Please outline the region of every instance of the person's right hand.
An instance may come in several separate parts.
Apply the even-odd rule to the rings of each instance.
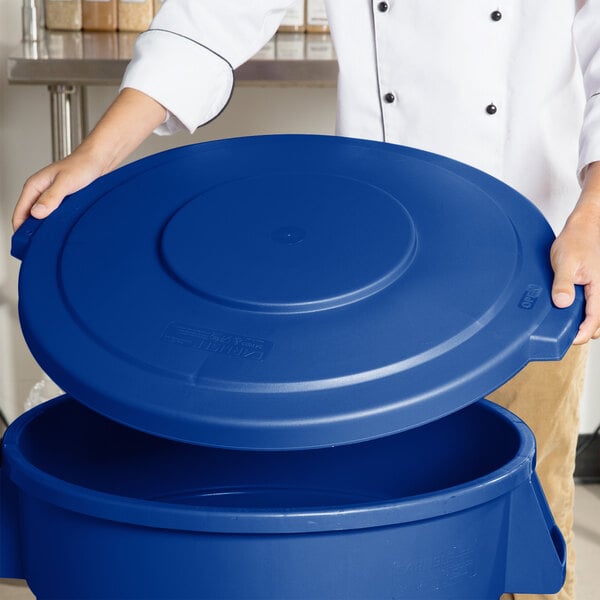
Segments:
[[[132,151],[160,124],[165,120],[167,113],[165,108],[152,98],[135,89],[124,88],[90,134],[71,155],[40,170],[27,180],[14,210],[12,223],[14,230],[18,229],[29,216],[41,219],[45,218],[61,204],[66,195],[71,194],[81,189],[103,174],[112,170]]]
[[[80,190],[101,175],[103,171],[103,166],[82,148],[64,159],[49,165],[28,178],[24,186],[13,213],[12,222],[13,230],[16,231],[30,215],[39,219],[45,218],[58,207],[66,196]]]

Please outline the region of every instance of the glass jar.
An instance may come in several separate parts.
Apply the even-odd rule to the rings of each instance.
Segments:
[[[305,0],[297,0],[294,4],[288,8],[278,30],[280,32],[305,32]]]
[[[83,29],[91,31],[116,31],[118,22],[117,9],[117,0],[83,0],[82,9],[83,19]]]
[[[147,30],[152,20],[154,12],[154,4],[153,0],[118,0],[118,27],[119,31],[139,32]]]
[[[45,0],[45,19],[46,27],[51,30],[80,30],[82,27],[82,0]]]
[[[306,0],[306,31],[313,33],[329,33],[330,30],[326,11],[325,0]]]

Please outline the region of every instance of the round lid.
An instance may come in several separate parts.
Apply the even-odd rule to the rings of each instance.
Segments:
[[[570,309],[553,308],[550,297],[552,274],[547,260],[553,234],[538,210],[515,191],[484,173],[437,155],[384,143],[324,136],[264,136],[192,145],[152,156],[111,173],[73,196],[45,221],[28,220],[13,237],[13,254],[23,259],[20,276],[20,314],[23,331],[34,356],[56,382],[83,403],[113,419],[158,435],[199,444],[248,449],[296,449],[356,442],[419,426],[474,402],[506,381],[531,360],[558,359],[570,345],[582,316],[582,293]]]

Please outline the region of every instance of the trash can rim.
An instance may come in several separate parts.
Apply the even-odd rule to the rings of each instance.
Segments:
[[[487,400],[481,400],[480,404],[485,410],[493,412],[510,422],[518,435],[519,447],[513,458],[498,469],[469,482],[432,492],[389,501],[355,504],[344,506],[309,509],[263,509],[199,507],[133,498],[102,492],[64,481],[32,465],[20,448],[21,436],[31,422],[61,403],[73,401],[69,396],[62,396],[32,409],[17,419],[6,432],[3,444],[3,466],[5,473],[21,491],[61,508],[101,519],[147,527],[211,533],[246,534],[281,534],[341,531],[389,526],[439,517],[471,508],[493,500],[511,491],[530,479],[534,468],[535,440],[531,430],[517,417],[505,409]]]

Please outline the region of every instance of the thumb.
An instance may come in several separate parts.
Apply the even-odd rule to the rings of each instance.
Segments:
[[[575,288],[574,283],[577,267],[572,261],[566,260],[555,260],[553,266],[555,274],[552,289],[552,302],[559,308],[565,308],[571,305],[575,298]]]

